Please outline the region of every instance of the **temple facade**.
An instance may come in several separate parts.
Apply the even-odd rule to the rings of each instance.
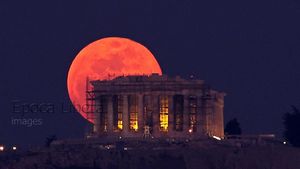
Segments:
[[[94,104],[93,113],[93,119],[94,123],[93,132],[93,136],[106,137],[130,137],[145,138],[149,137],[154,138],[162,137],[171,138],[198,138],[210,136],[224,137],[223,116],[224,99],[225,93],[211,89],[209,85],[205,84],[204,81],[191,78],[187,80],[179,77],[169,77],[165,75],[153,74],[149,76],[121,76],[111,80],[93,81],[90,82],[94,89],[88,92],[93,95]]]

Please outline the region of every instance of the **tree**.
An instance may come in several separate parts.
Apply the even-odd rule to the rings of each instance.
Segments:
[[[46,138],[45,146],[47,147],[50,147],[51,143],[56,140],[57,140],[57,139],[56,135],[53,135]]]
[[[242,131],[240,127],[240,124],[236,118],[235,118],[231,120],[226,124],[224,132],[225,132],[225,135],[241,135]]]
[[[284,133],[284,137],[288,142],[294,146],[299,147],[300,147],[300,113],[299,109],[298,109],[294,106],[292,106],[292,111],[290,112],[285,113],[283,117],[283,122],[285,129]]]

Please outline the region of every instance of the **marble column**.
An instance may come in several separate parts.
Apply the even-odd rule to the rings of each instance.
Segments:
[[[144,95],[143,94],[139,94],[138,97],[138,131],[141,133],[145,132],[144,131],[144,119],[143,121],[144,117],[144,112],[143,97]]]
[[[208,92],[206,92],[204,96],[202,98],[202,106],[203,120],[203,124],[204,128],[202,128],[206,131],[204,131],[206,135],[211,135],[211,127],[212,113],[213,109],[212,111],[212,106],[211,102],[212,102],[210,93]]]
[[[183,118],[183,133],[188,133],[189,129],[190,129],[189,126],[189,95],[184,95],[184,103]]]
[[[224,99],[223,101],[224,94],[215,94],[216,100],[215,98],[213,102],[214,118],[214,123],[213,121],[214,127],[214,135],[215,135],[222,138],[224,137],[224,122],[223,115]]]
[[[152,96],[153,102],[153,133],[152,133],[154,137],[158,137],[160,133],[160,129],[159,131],[160,125],[160,109],[159,105],[160,107],[159,100],[159,95],[154,95]]]
[[[107,97],[107,132],[109,133],[113,132],[113,102],[112,97],[113,96],[109,95]]]
[[[173,95],[169,95],[168,98],[168,134],[171,136],[173,136],[174,130],[175,129],[174,122],[174,110],[173,106],[174,108],[173,103]]]
[[[100,134],[100,111],[99,107],[100,109],[100,105],[99,100],[101,100],[97,98],[96,100],[95,98],[95,106],[93,114],[94,112],[94,121],[93,132],[96,134]]]
[[[206,100],[205,96],[202,96],[201,101],[201,114],[202,120],[201,118],[202,124],[202,126],[203,134],[206,135],[208,134],[208,127],[207,120],[208,122],[207,113],[207,103],[206,105],[207,100]]]
[[[203,113],[201,107],[202,109],[202,107],[201,103],[202,105],[201,95],[199,94],[197,95],[196,96],[197,100],[196,105],[196,130],[197,136],[199,136],[203,135]]]
[[[211,96],[209,96],[206,101],[206,106],[207,126],[208,135],[211,136],[213,132],[214,128],[213,123],[213,107],[212,100]]]
[[[129,121],[128,106],[128,95],[123,95],[123,112],[122,117],[123,125],[123,129],[122,133],[126,136],[128,134],[129,130]]]

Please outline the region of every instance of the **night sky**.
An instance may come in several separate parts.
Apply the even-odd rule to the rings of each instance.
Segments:
[[[240,121],[244,134],[254,134],[275,133],[280,139],[283,130],[282,114],[290,110],[290,105],[300,106],[300,1],[296,0],[258,1],[243,2],[239,1],[207,1],[203,2],[198,0],[146,1],[81,1],[81,3],[73,1],[35,1],[21,1],[17,2],[5,1],[0,2],[0,102],[1,107],[0,130],[0,144],[13,144],[28,145],[43,144],[47,136],[55,134],[59,138],[82,138],[87,127],[87,121],[74,111],[64,113],[61,107],[70,105],[66,83],[68,69],[76,54],[85,46],[91,42],[104,37],[113,36],[127,37],[143,44],[153,53],[160,64],[164,74],[173,76],[178,75],[185,77],[191,75],[204,80],[214,88],[226,92],[225,105],[225,122],[235,117]],[[15,104],[30,104],[32,103],[54,105],[55,111],[51,112],[40,111],[27,113],[23,116],[13,108]],[[17,118],[28,119],[42,119],[39,123],[32,126],[12,124],[12,120]]]

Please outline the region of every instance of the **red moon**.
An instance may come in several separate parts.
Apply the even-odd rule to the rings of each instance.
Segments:
[[[86,114],[82,108],[86,103],[86,81],[87,77],[91,80],[103,80],[108,79],[112,74],[114,77],[124,75],[149,75],[155,73],[162,74],[161,68],[153,55],[148,49],[139,43],[132,40],[126,38],[114,37],[107,37],[109,38],[104,38],[91,43],[81,50],[77,55],[73,61],[69,69],[67,80],[67,85],[69,96],[74,106],[79,113],[87,120]],[[88,119],[91,123],[93,120]]]

